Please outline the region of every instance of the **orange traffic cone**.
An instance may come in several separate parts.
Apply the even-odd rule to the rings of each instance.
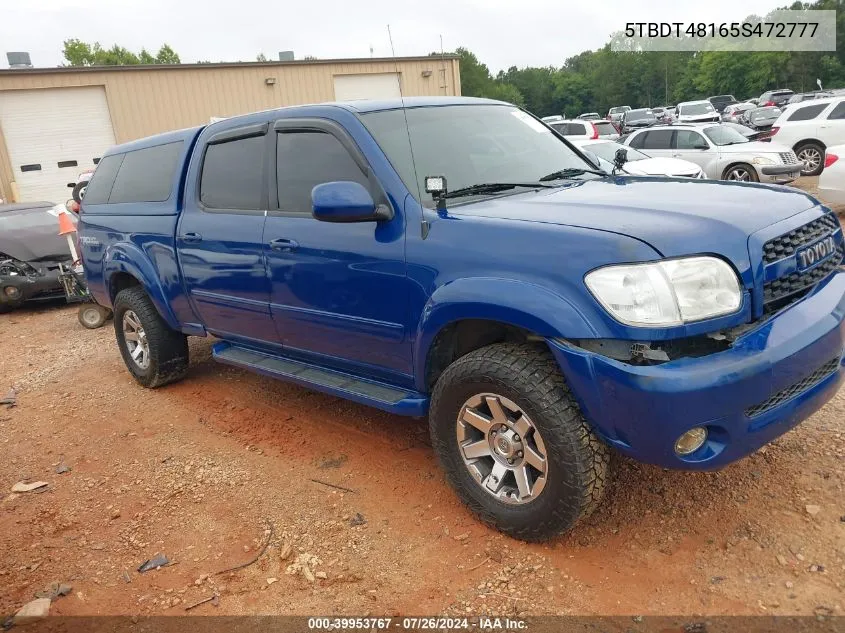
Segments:
[[[77,232],[76,228],[68,212],[66,211],[61,211],[58,216],[59,222],[59,235],[65,235],[72,256],[72,260],[74,263],[79,260],[75,244],[73,239],[72,234]]]

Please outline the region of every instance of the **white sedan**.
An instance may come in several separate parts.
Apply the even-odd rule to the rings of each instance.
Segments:
[[[616,153],[621,148],[627,151],[627,161],[620,171],[630,175],[705,178],[704,172],[697,164],[681,159],[658,157],[652,157],[638,150],[613,141],[584,139],[567,139],[577,147],[592,153],[604,162],[601,166],[607,170],[612,169]]]
[[[825,152],[824,169],[819,177],[818,187],[819,195],[825,204],[832,205],[845,205],[845,145],[838,145],[827,148]]]

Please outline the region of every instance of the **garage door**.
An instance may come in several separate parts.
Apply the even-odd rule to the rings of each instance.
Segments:
[[[0,92],[0,127],[4,135],[13,173],[21,201],[50,201],[58,203],[65,201],[71,195],[66,183],[75,181],[79,172],[92,168],[106,149],[116,144],[109,111],[103,86],[34,90],[16,90]]]
[[[388,99],[400,97],[400,91],[398,74],[394,73],[364,74],[336,75],[334,81],[335,98],[339,101],[344,101],[364,99]]]

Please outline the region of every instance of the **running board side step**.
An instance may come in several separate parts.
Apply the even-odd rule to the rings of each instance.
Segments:
[[[225,342],[218,342],[212,346],[213,358],[222,363],[243,368],[275,378],[287,381],[328,394],[340,397],[396,414],[415,417],[423,417],[427,414],[429,399],[427,395],[378,382],[362,379],[349,374],[329,369],[280,356],[267,354]]]

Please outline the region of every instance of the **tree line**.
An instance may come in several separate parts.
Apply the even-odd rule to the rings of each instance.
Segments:
[[[833,52],[613,52],[609,42],[599,50],[583,52],[567,59],[559,66],[517,68],[513,66],[494,75],[471,51],[459,47],[455,52],[460,58],[461,90],[464,95],[499,99],[522,106],[539,116],[563,114],[574,117],[581,113],[594,111],[603,114],[612,106],[654,107],[721,94],[732,94],[739,99],[758,97],[768,89],[789,88],[797,92],[816,90],[816,78],[821,79],[825,88],[845,87],[845,0],[819,0],[811,3],[794,2],[788,9],[827,9],[836,11],[836,32],[837,50]]]

